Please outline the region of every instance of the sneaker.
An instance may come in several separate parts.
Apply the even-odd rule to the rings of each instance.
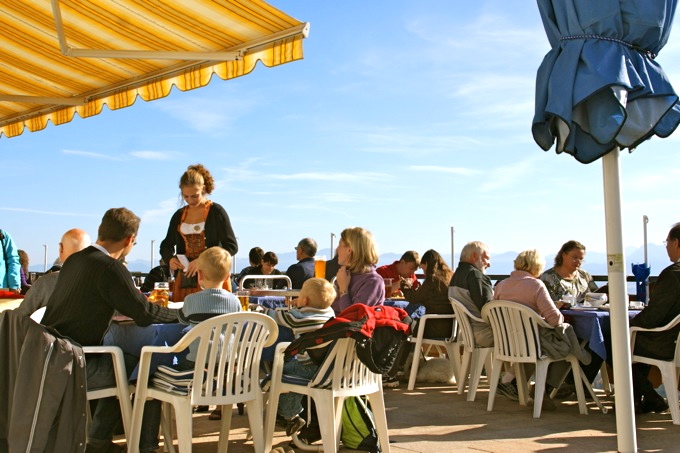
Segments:
[[[513,401],[519,401],[518,391],[516,385],[512,383],[505,383],[499,382],[497,388],[497,393]]]
[[[563,400],[568,398],[572,396],[575,392],[575,387],[573,384],[563,383],[559,388],[555,395],[555,399]],[[589,394],[586,390],[586,395],[589,396]]]
[[[399,377],[394,376],[394,377],[383,376],[382,381],[383,387],[386,388],[399,388],[400,382],[398,378]]]
[[[305,420],[298,415],[296,415],[288,421],[285,432],[287,436],[291,436],[293,434],[298,432],[305,424]]]

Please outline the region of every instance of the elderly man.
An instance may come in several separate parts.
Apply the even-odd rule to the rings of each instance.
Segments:
[[[396,261],[389,265],[384,265],[376,269],[377,273],[384,278],[391,278],[392,282],[390,287],[386,287],[386,294],[388,297],[398,292],[402,286],[412,289],[416,289],[420,284],[415,274],[420,265],[420,257],[417,251],[405,251],[400,260]]]
[[[24,299],[17,310],[29,316],[41,307],[45,307],[50,296],[55,288],[61,266],[55,266],[52,271],[44,275],[34,282]],[[73,228],[64,233],[59,244],[59,262],[64,263],[69,256],[87,247],[91,244],[91,239],[87,232],[81,229]]]
[[[482,307],[493,298],[493,289],[490,279],[485,273],[486,269],[491,266],[490,261],[489,247],[482,242],[474,241],[465,245],[461,251],[460,262],[449,284],[449,296],[458,300],[467,307],[474,316],[481,317]],[[493,332],[487,323],[471,320],[471,324],[475,337],[476,344],[482,347],[489,347],[493,345]],[[497,392],[502,395],[512,400],[519,400],[517,389],[512,373],[506,373],[503,377],[503,381],[498,384]]]
[[[155,322],[177,322],[177,311],[149,303],[144,295],[134,286],[130,273],[120,259],[125,257],[135,245],[140,219],[126,208],[113,208],[106,212],[99,227],[96,243],[74,254],[63,264],[56,286],[49,299],[42,323],[53,328],[83,346],[100,345],[115,311],[132,318],[137,325],[145,326]],[[99,400],[89,429],[86,453],[111,452],[125,451],[111,441],[120,415],[117,400],[113,397]],[[160,405],[158,401],[150,401],[145,404],[140,445],[141,452],[155,452],[158,446],[158,436],[160,420]],[[114,385],[115,381],[110,356],[88,357],[86,367],[88,388],[100,388]],[[126,367],[129,374],[138,361],[138,357],[125,354]]]
[[[680,223],[676,223],[669,232],[665,242],[667,254],[672,264],[661,272],[651,292],[648,304],[639,314],[632,319],[630,325],[649,329],[664,326],[680,314]],[[673,329],[661,332],[637,332],[634,353],[640,355],[663,360],[673,360],[680,326],[675,326]],[[664,399],[656,391],[648,379],[649,365],[636,362],[633,366],[633,387],[636,413],[661,412],[667,410],[669,406]]]
[[[301,239],[296,247],[296,258],[298,262],[292,265],[287,269],[286,274],[291,280],[293,289],[301,289],[305,281],[310,278],[314,277],[315,273],[315,268],[314,257],[317,252],[317,244],[315,240],[311,238]]]

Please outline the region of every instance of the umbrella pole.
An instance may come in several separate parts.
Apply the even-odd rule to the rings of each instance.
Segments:
[[[631,361],[628,311],[628,300],[625,271],[625,257],[623,251],[619,152],[618,146],[603,157],[603,177],[607,254],[608,280],[610,307],[614,381],[616,382],[616,406],[617,452],[637,452],[632,384]]]

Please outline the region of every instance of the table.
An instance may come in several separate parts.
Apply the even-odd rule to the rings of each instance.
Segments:
[[[606,338],[609,343],[611,338],[610,317],[610,312],[606,310],[576,310],[570,309],[561,311],[565,317],[565,321],[570,323],[573,327],[577,337],[583,340],[587,340],[592,351],[605,360],[607,359]],[[640,312],[640,310],[628,310],[629,318],[632,318]]]
[[[411,318],[414,321],[418,319],[426,314],[426,307],[419,304],[415,304],[411,303],[406,300],[402,299],[393,299],[389,298],[384,301],[384,305],[396,307],[404,309]]]
[[[179,323],[159,324],[154,324],[144,327],[138,326],[132,321],[124,322],[112,322],[103,339],[103,345],[109,345],[118,346],[126,353],[136,357],[140,357],[142,347],[150,345],[155,346],[164,346],[173,345],[184,335],[185,331],[189,326],[183,325]],[[161,364],[171,366],[177,360],[182,358],[171,354],[154,354],[152,358],[150,375],[153,375],[157,367]],[[135,382],[137,377],[138,367],[135,367],[131,374],[129,379],[131,383]]]

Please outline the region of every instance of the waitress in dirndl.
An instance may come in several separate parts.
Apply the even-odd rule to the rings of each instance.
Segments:
[[[220,205],[208,199],[207,195],[211,194],[214,189],[214,179],[208,170],[199,163],[188,167],[180,179],[179,186],[184,206],[177,210],[172,216],[165,239],[160,244],[160,254],[176,278],[172,287],[172,301],[183,301],[186,295],[202,290],[198,285],[196,260],[202,251],[210,247],[217,246],[224,248],[233,256],[238,252],[237,241],[226,210]],[[230,279],[226,279],[224,288],[231,291]],[[185,256],[188,262],[186,266],[179,260],[181,255]]]

